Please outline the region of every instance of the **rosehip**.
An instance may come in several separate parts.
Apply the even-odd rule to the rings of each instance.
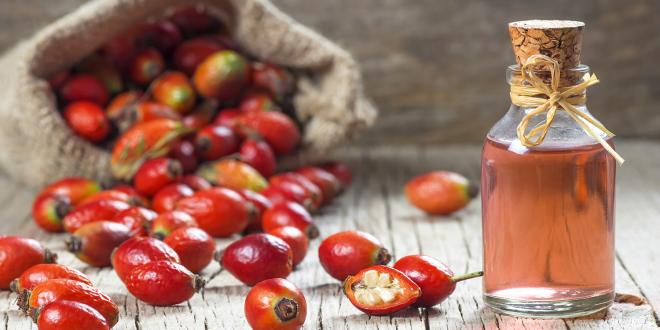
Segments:
[[[100,201],[91,202],[77,207],[66,215],[63,220],[64,229],[71,234],[84,225],[90,223],[114,218],[117,213],[131,207],[128,203],[110,200],[98,200]]]
[[[134,180],[134,186],[139,193],[148,196],[153,196],[163,187],[178,180],[182,175],[182,167],[179,161],[173,159],[161,157],[161,158],[150,159],[143,163],[136,173]]]
[[[79,136],[93,143],[98,143],[104,140],[108,135],[110,131],[110,123],[103,110],[100,106],[95,103],[87,101],[77,101],[69,104],[65,107],[63,114],[70,128]]]
[[[116,214],[110,221],[122,224],[129,228],[131,236],[142,235],[146,235],[146,229],[150,227],[151,224],[158,215],[156,212],[139,206],[133,206]]]
[[[118,201],[127,203],[131,205],[139,205],[146,206],[145,203],[146,203],[141,196],[137,196],[131,195],[125,192],[114,189],[100,191],[86,198],[78,204],[78,207],[95,202],[104,200],[109,201]]]
[[[248,135],[252,133],[256,133],[262,137],[272,148],[277,155],[286,155],[290,153],[296,148],[300,141],[300,133],[299,129],[291,118],[280,112],[269,111],[267,112],[250,112],[238,118],[239,125],[244,132],[248,132]]]
[[[147,85],[165,70],[165,63],[162,55],[158,50],[151,48],[146,48],[136,54],[135,56],[131,61],[129,69],[131,79],[136,83],[140,85]]]
[[[294,90],[295,86],[295,80],[289,72],[281,67],[268,63],[254,62],[252,66],[252,81],[254,86],[269,91],[274,96],[276,100],[280,101]]]
[[[477,191],[472,187],[467,179],[461,175],[456,173],[443,171],[436,171],[415,177],[406,183],[405,188],[405,194],[410,203],[422,210],[433,215],[447,215],[464,208],[471,199],[476,196]]]
[[[104,106],[109,100],[109,94],[102,82],[92,75],[83,73],[75,75],[69,78],[60,89],[60,96],[65,103],[69,103],[77,101],[87,101],[95,103],[100,106]]]
[[[78,71],[91,74],[101,82],[102,82],[106,89],[111,95],[120,92],[124,88],[121,74],[117,68],[104,58],[96,54],[94,54],[82,60],[77,66]]]
[[[127,276],[125,281],[128,291],[138,299],[152,305],[161,306],[169,306],[178,304],[187,301],[197,292],[204,287],[205,281],[202,277],[194,274],[181,265],[170,261],[156,261],[135,267]]]
[[[88,197],[102,190],[102,187],[100,183],[94,180],[80,177],[67,177],[54,182],[45,187],[40,193],[47,194],[45,193],[66,196],[75,207],[77,205],[82,201]]]
[[[260,91],[252,91],[245,94],[241,100],[239,108],[244,113],[266,111],[275,111],[279,110],[279,109],[268,93]]]
[[[104,44],[101,49],[101,54],[108,60],[123,71],[126,69],[136,50],[135,37],[133,33],[122,33]]]
[[[33,203],[32,210],[32,215],[36,224],[43,229],[50,232],[63,232],[63,219],[71,208],[71,203],[68,197],[49,193],[40,193]]]
[[[139,102],[133,107],[129,109],[133,113],[129,113],[132,124],[145,122],[157,119],[164,119],[181,120],[181,115],[168,105],[160,103],[148,101],[142,101],[144,102]]]
[[[111,258],[113,267],[119,278],[124,282],[126,277],[135,267],[149,263],[164,260],[179,263],[180,259],[176,252],[170,247],[162,241],[149,237],[142,237],[138,236],[130,239],[121,244],[112,254]]]
[[[155,100],[172,108],[179,113],[183,114],[191,110],[194,106],[196,97],[195,92],[188,78],[182,73],[174,71],[162,73],[152,84],[153,92],[153,96]]]
[[[169,153],[169,157],[179,161],[181,163],[182,167],[184,173],[190,173],[195,171],[197,167],[198,163],[194,145],[191,141],[187,140],[179,140],[173,144]]]
[[[213,122],[215,125],[219,125],[227,127],[231,129],[236,132],[239,132],[240,130],[238,126],[238,118],[243,115],[240,110],[235,108],[227,108],[221,110],[217,115]]]
[[[13,292],[21,293],[25,290],[31,290],[35,287],[51,279],[67,279],[79,281],[88,285],[92,285],[92,283],[86,275],[79,271],[66,265],[54,264],[36,264],[26,270],[17,278],[12,281],[10,287]]]
[[[39,310],[35,310],[33,318],[40,330],[64,330],[75,329],[98,330],[109,330],[110,326],[102,314],[88,305],[79,302],[67,300],[59,300],[51,303]]]
[[[307,196],[303,188],[297,184],[290,182],[286,182],[276,186],[269,186],[261,191],[261,195],[262,194],[271,201],[272,204],[277,204],[281,203],[288,202],[296,203],[302,205],[307,209],[310,209],[312,204],[310,199]]]
[[[237,193],[229,189],[216,187],[211,189],[196,192],[193,196],[181,199],[177,204],[176,210],[190,214],[196,221],[199,227],[214,237],[227,237],[242,232],[247,226],[250,220],[250,210],[245,200]]]
[[[363,312],[370,315],[386,315],[391,314],[409,307],[416,301],[421,294],[420,287],[404,274],[393,268],[379,265],[363,269],[353,276],[348,276],[343,284],[343,290],[345,295],[354,306]]]
[[[183,124],[187,127],[195,129],[201,129],[211,124],[213,120],[216,115],[218,106],[218,101],[206,99],[200,104],[196,107],[188,114],[183,118]]]
[[[306,178],[306,177],[294,172],[285,172],[271,177],[268,183],[272,186],[278,186],[287,192],[290,188],[290,185],[286,185],[286,183],[292,183],[298,185],[303,189],[305,197],[305,202],[303,205],[307,206],[308,209],[315,210],[319,208],[323,202],[322,197],[322,193],[319,187]]]
[[[319,259],[321,264],[328,274],[338,280],[343,281],[347,276],[355,274],[361,270],[371,266],[388,264],[391,260],[391,255],[376,238],[369,234],[358,231],[343,231],[332,235],[323,240],[319,247],[318,252]]]
[[[131,230],[126,226],[119,223],[107,221],[99,221],[83,225],[72,234],[66,242],[67,250],[72,253],[80,260],[92,266],[99,267],[109,266],[111,262],[110,258],[113,250],[122,243],[131,237]]]
[[[269,177],[274,174],[276,167],[276,161],[274,153],[268,144],[262,141],[249,139],[242,143],[239,152],[240,156],[240,160],[251,166],[258,171],[263,177]]]
[[[213,125],[209,125],[201,129],[197,134],[195,138],[196,153],[198,154],[200,158],[207,160],[215,160],[225,156],[227,156],[238,151],[238,138],[232,130],[226,127]]]
[[[37,264],[46,263],[54,263],[57,259],[57,255],[44,247],[37,241],[33,239],[15,236],[6,236],[0,239],[0,290],[9,289],[11,283],[14,279],[19,277],[24,271]]]
[[[198,225],[195,219],[190,215],[184,212],[178,211],[168,211],[161,214],[152,222],[150,232],[152,237],[162,240],[170,235],[174,230],[185,227],[197,227]]]
[[[398,260],[393,267],[405,274],[421,288],[421,295],[415,303],[415,306],[424,307],[431,307],[440,303],[453,293],[456,283],[468,279],[484,275],[480,272],[471,273],[460,276],[454,276],[454,273],[443,263],[431,257],[419,255],[409,255]]]
[[[178,46],[173,55],[172,59],[173,67],[191,77],[200,63],[204,61],[207,57],[219,51],[223,50],[223,47],[217,43],[201,38],[196,39],[192,39],[184,42]]]
[[[327,171],[333,175],[343,184],[344,188],[350,186],[352,179],[352,173],[350,169],[347,165],[337,162],[328,162],[320,166],[323,169]]]
[[[221,101],[228,101],[234,99],[249,84],[250,78],[250,67],[247,60],[239,54],[231,50],[222,50],[209,56],[197,66],[193,78],[194,84],[198,92],[204,97],[217,99]]]
[[[152,200],[152,208],[157,212],[161,213],[169,211],[174,210],[178,201],[183,198],[191,196],[195,193],[190,187],[182,183],[171,183],[160,189],[154,196]]]
[[[249,224],[245,231],[249,232],[262,231],[262,216],[266,210],[272,206],[270,200],[261,194],[250,190],[243,189],[238,191],[239,194],[249,202],[252,206],[252,210],[255,214],[253,215]]]
[[[196,191],[208,189],[212,188],[212,185],[205,179],[199,176],[195,175],[184,175],[179,181],[179,182],[184,184]]]
[[[220,160],[204,164],[197,170],[197,174],[213,184],[229,188],[235,190],[247,189],[255,191],[260,191],[265,188],[268,184],[265,178],[256,170],[249,165],[235,160],[227,159],[225,160]]]
[[[208,14],[202,4],[196,5],[187,5],[176,9],[169,18],[180,30],[185,36],[192,36],[212,31],[220,26],[220,22],[216,19]]]
[[[117,323],[119,315],[119,309],[112,299],[95,288],[79,281],[66,279],[52,279],[37,286],[31,291],[24,291],[23,295],[19,296],[18,304],[21,309],[33,317],[42,309],[53,302],[66,300],[73,301],[88,305],[100,313],[105,319],[111,328]]]
[[[183,38],[177,26],[168,20],[160,20],[162,21],[151,22],[144,24],[137,29],[136,41],[138,45],[142,46],[155,47],[164,54],[168,54],[175,49],[176,46],[181,43]]]
[[[284,279],[274,278],[260,282],[251,289],[248,294],[245,301],[244,310],[247,321],[254,330],[287,330],[300,329],[304,324],[307,312],[307,306],[305,298],[301,291],[294,284]]]
[[[212,237],[208,235],[205,231],[194,227],[183,227],[177,229],[165,238],[164,242],[170,246],[179,256],[181,260],[181,264],[194,273],[199,273],[210,264],[214,256],[216,244]]]
[[[189,129],[183,126],[181,122],[168,119],[158,119],[138,124],[134,126],[119,137],[113,149],[111,161],[111,170],[116,179],[130,180],[134,174],[146,158],[154,158],[161,155],[165,155],[169,152],[172,145],[180,136],[189,132]]]
[[[246,285],[252,286],[264,280],[274,278],[285,278],[292,272],[292,252],[290,247],[286,242],[279,238],[268,234],[251,234],[240,239],[229,245],[219,256],[221,266]]]
[[[63,70],[61,71],[56,73],[51,76],[48,80],[48,82],[50,86],[53,91],[59,90],[68,79],[69,78],[71,74],[69,70]]]
[[[341,182],[332,174],[318,167],[308,166],[297,169],[296,172],[305,177],[314,184],[321,190],[322,200],[323,204],[327,204],[331,202],[331,200],[341,192],[342,186]]]
[[[312,222],[312,217],[302,206],[296,203],[288,202],[275,204],[264,213],[262,217],[262,226],[265,231],[270,231],[278,227],[293,226],[305,233],[311,239],[318,237],[319,234],[318,229]]]
[[[292,263],[293,267],[297,266],[304,258],[307,252],[309,244],[309,239],[305,233],[295,227],[289,226],[279,227],[271,229],[267,233],[280,238],[286,242],[291,248],[292,252]]]
[[[110,120],[115,121],[125,117],[129,112],[129,110],[137,105],[142,97],[142,93],[138,91],[129,90],[121,93],[114,97],[106,108],[105,112]]]

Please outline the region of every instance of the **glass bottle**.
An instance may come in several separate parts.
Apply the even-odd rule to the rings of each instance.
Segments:
[[[523,317],[574,317],[591,314],[611,305],[614,295],[614,199],[616,160],[565,111],[559,110],[541,144],[531,147],[524,146],[517,135],[517,126],[532,108],[522,108],[512,103],[507,113],[494,126],[487,135],[482,154],[482,204],[484,264],[484,300],[487,305],[499,312]],[[586,65],[580,65],[562,72],[569,76],[581,77],[590,70]],[[507,68],[507,82],[520,81],[520,66],[514,65]],[[578,110],[591,116],[585,104],[575,106]],[[532,127],[546,117],[538,116],[531,121],[528,127]],[[595,130],[611,145],[605,133]]]

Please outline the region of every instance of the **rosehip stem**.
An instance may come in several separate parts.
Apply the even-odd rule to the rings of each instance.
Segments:
[[[454,283],[460,282],[465,280],[477,277],[479,277],[483,276],[483,271],[476,271],[478,272],[473,272],[461,275],[451,277],[451,281]]]

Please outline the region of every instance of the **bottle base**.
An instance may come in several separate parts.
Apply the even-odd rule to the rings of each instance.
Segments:
[[[486,305],[498,313],[519,317],[536,318],[573,318],[587,316],[605,309],[612,305],[614,296],[613,292],[581,299],[560,300],[554,301],[525,300],[505,298],[486,295],[482,296]]]

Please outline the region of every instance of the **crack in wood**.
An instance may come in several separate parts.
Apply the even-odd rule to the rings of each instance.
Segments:
[[[643,298],[647,301],[649,301],[649,300],[641,286],[638,283],[633,275],[628,269],[620,256],[618,252],[616,252],[615,255],[616,258],[620,264],[622,268],[627,274],[631,280],[632,282],[639,291]],[[660,327],[660,318],[657,311],[654,309],[652,309],[652,314],[657,327]]]

